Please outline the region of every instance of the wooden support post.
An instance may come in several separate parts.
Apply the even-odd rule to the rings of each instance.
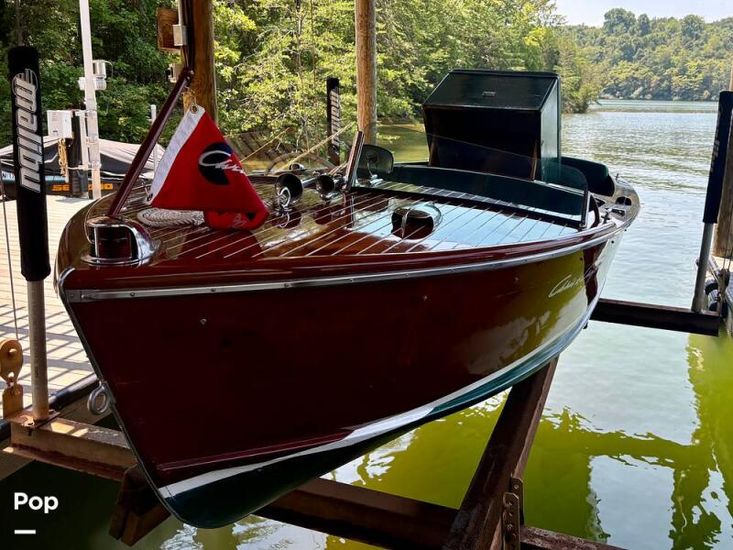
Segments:
[[[196,0],[192,2],[193,22],[186,23],[193,26],[194,75],[191,85],[191,94],[184,94],[184,108],[188,108],[194,100],[208,112],[216,122],[217,118],[216,85],[214,59],[214,37],[212,5],[212,0]]]
[[[558,360],[554,359],[545,367],[529,378],[514,386],[509,395],[487,445],[468,491],[452,526],[450,535],[444,547],[445,550],[492,549],[502,548],[505,541],[512,547],[519,547],[520,534],[517,530],[504,532],[502,528],[502,516],[505,510],[504,503],[505,494],[510,492],[510,481],[515,478],[521,478],[546,400]]]
[[[728,141],[728,152],[719,215],[714,244],[713,255],[726,258],[733,258],[733,138]],[[731,77],[729,85],[729,90],[733,91],[733,66],[731,72]]]
[[[111,536],[130,546],[135,544],[161,523],[168,518],[170,514],[161,504],[149,485],[140,467],[136,465],[125,472],[115,508],[111,519],[109,532]]]
[[[180,53],[180,48],[175,45],[173,26],[179,23],[177,10],[172,8],[158,7],[156,9],[157,45],[159,50],[171,53]]]
[[[365,143],[376,144],[377,128],[377,91],[376,87],[377,77],[376,52],[376,7],[375,0],[356,0],[355,11],[357,82],[357,112],[358,128],[365,133]]]

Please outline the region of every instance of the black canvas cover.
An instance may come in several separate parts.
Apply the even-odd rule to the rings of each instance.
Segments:
[[[441,81],[423,105],[424,120],[430,148],[430,164],[434,166],[480,171],[528,179],[551,179],[560,159],[560,95],[558,74],[552,73],[479,70],[453,70]]]
[[[105,176],[122,178],[125,174],[140,145],[104,139],[100,139],[101,173]],[[60,169],[58,159],[58,138],[46,136],[43,140],[45,170],[47,174],[60,174]],[[0,163],[5,171],[12,172],[13,160],[12,144],[0,149]],[[154,171],[154,160],[152,156],[146,164],[145,171]],[[157,158],[159,162],[164,151],[163,147],[157,145]]]

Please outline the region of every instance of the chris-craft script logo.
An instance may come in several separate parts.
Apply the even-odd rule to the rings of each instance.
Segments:
[[[228,185],[229,182],[226,173],[228,171],[245,174],[239,162],[232,158],[233,152],[232,148],[225,142],[219,142],[208,146],[200,156],[198,162],[199,169],[202,175],[213,184],[220,185]]]
[[[584,283],[584,278],[580,276],[573,277],[573,275],[569,274],[556,284],[551,290],[547,296],[551,298],[563,292],[571,289],[575,287],[582,286]]]
[[[20,168],[20,185],[27,189],[39,193],[41,192],[41,181],[40,172],[43,161],[43,152],[42,141],[38,131],[38,119],[36,115],[38,91],[38,78],[35,72],[27,68],[24,72],[16,74],[12,80],[13,101],[16,108],[15,121],[17,129],[17,145]]]

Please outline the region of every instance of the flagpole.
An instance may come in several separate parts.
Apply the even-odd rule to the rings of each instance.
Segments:
[[[124,179],[109,208],[107,215],[111,217],[117,217],[133,186],[138,179],[159,138],[166,123],[170,117],[183,90],[190,82],[194,73],[187,67],[182,70],[174,87],[161,109],[160,113],[153,123],[145,139],[139,148]]]

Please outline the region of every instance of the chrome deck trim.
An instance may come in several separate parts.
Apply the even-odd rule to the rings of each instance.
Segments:
[[[555,250],[514,258],[471,263],[462,265],[415,270],[406,270],[333,277],[323,277],[240,284],[175,287],[128,290],[71,289],[62,291],[68,303],[77,303],[107,300],[152,298],[212,294],[222,294],[312,287],[333,286],[348,284],[378,282],[400,279],[406,279],[493,270],[547,260],[573,253],[612,239],[626,228],[624,223],[615,230],[585,241]]]

